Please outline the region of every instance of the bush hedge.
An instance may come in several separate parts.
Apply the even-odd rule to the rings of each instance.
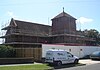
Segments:
[[[15,49],[13,47],[4,45],[0,45],[0,58],[4,58],[11,57],[15,57]]]

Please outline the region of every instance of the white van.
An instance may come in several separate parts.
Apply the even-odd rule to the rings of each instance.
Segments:
[[[72,63],[78,63],[79,59],[79,58],[73,55],[65,50],[55,49],[51,49],[46,52],[45,62],[47,63],[51,63],[59,65],[59,66],[63,64]]]

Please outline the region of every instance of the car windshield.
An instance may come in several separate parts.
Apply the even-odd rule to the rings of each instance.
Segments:
[[[100,53],[100,51],[96,51],[96,52],[91,53],[94,55],[99,55]]]

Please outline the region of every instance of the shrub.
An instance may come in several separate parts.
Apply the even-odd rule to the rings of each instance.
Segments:
[[[15,55],[15,49],[14,48],[10,46],[0,45],[0,58],[10,57],[14,57]]]

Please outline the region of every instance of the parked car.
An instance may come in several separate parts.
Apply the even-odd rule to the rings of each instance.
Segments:
[[[100,51],[96,51],[94,52],[90,55],[90,59],[100,59]]]
[[[45,62],[50,64],[54,64],[55,66],[55,64],[59,66],[61,66],[63,64],[74,63],[78,63],[79,59],[79,58],[73,55],[69,52],[65,51],[67,50],[55,49],[50,49],[52,50],[48,50],[46,53],[46,57]]]

